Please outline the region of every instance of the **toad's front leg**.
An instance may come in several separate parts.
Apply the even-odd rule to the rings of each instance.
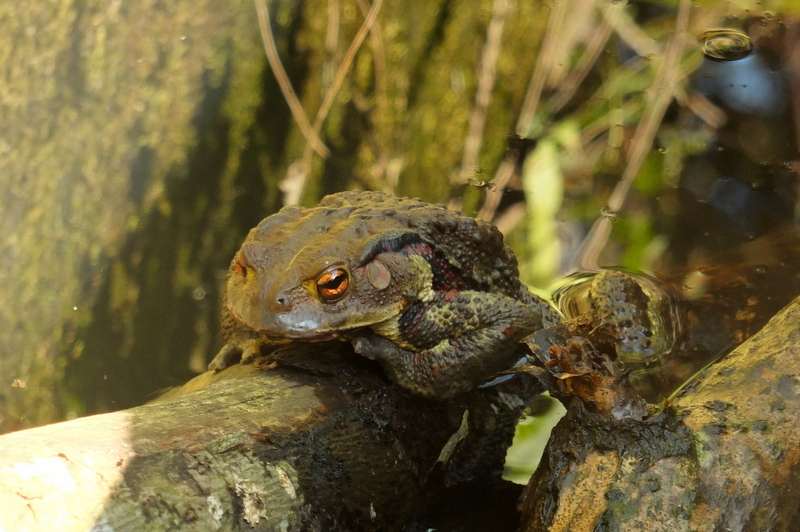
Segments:
[[[417,301],[398,319],[371,327],[371,331],[353,335],[351,339],[357,353],[380,362],[391,379],[413,393],[429,398],[446,399],[476,387],[498,372],[511,367],[519,356],[519,340],[540,329],[552,316],[552,311],[546,303],[529,305],[508,296],[475,291],[450,292],[438,292],[430,302]]]

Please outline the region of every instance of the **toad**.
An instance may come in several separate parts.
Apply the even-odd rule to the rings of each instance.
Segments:
[[[519,279],[516,258],[493,225],[421,200],[396,197],[378,192],[351,191],[328,195],[314,208],[287,207],[263,220],[251,231],[230,265],[223,311],[223,333],[225,344],[208,368],[216,370],[261,355],[262,350],[281,340],[316,342],[340,338],[351,342],[356,352],[380,363],[390,379],[414,394],[443,400],[475,387],[519,360],[520,339],[559,321],[559,314],[545,301],[531,293]]]

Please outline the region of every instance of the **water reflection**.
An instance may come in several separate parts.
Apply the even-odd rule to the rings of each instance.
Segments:
[[[657,402],[667,396],[684,380],[708,361],[694,360],[687,364],[676,363],[682,348],[684,321],[677,291],[673,287],[659,279],[644,274],[618,270],[605,270],[598,272],[583,272],[567,277],[554,296],[556,303],[567,320],[591,320],[594,330],[612,334],[614,338],[616,364],[627,374],[629,381],[640,395],[651,402]]]
[[[674,186],[664,186],[656,195],[659,208],[654,212],[656,231],[668,235],[668,250],[659,267],[645,266],[665,273],[682,268],[691,269],[701,264],[721,264],[722,256],[731,248],[771,232],[795,220],[798,176],[793,162],[800,158],[797,149],[795,123],[791,110],[793,32],[774,19],[754,17],[740,22],[744,30],[715,30],[706,32],[700,44],[704,55],[698,68],[690,77],[689,90],[719,117],[705,139],[703,149],[687,154]],[[695,106],[689,113],[682,109],[673,120],[681,134],[695,134],[687,124],[698,117]],[[665,122],[663,129],[671,127]]]
[[[616,343],[616,364],[626,373],[631,384],[646,400],[655,403],[665,399],[701,369],[728,353],[763,327],[768,320],[800,293],[800,228],[794,223],[789,223],[759,238],[716,255],[714,260],[691,269],[655,276],[620,270],[581,273],[568,276],[555,294],[556,304],[568,320],[589,320],[597,330],[612,331]],[[621,277],[627,278],[632,284],[617,281]]]
[[[639,327],[651,333],[654,349],[643,356],[642,349],[631,348],[637,357],[617,347],[617,361],[639,392],[651,401],[663,399],[705,365],[711,363],[760,329],[772,315],[800,292],[800,235],[796,214],[798,177],[794,161],[798,160],[795,125],[791,111],[792,50],[790,32],[771,16],[747,21],[757,37],[730,28],[705,31],[699,44],[704,57],[689,78],[688,89],[718,117],[703,149],[686,154],[676,180],[671,186],[664,183],[654,195],[653,232],[666,238],[665,253],[654,262],[657,278],[629,272],[647,296],[646,314],[621,304],[606,313],[614,322],[614,312],[629,312],[634,324],[643,315],[647,323]],[[596,273],[575,275],[556,295],[560,309],[571,319],[603,309],[595,303]],[[696,106],[665,117],[660,129],[664,139],[671,127],[682,134],[691,134],[690,122],[699,116]],[[624,228],[637,213],[630,200],[625,208],[613,213]],[[660,139],[656,147],[661,154],[684,149],[679,143]],[[620,260],[606,259],[605,264],[619,264]]]
[[[707,55],[697,73],[695,88],[707,96],[718,99],[724,105],[737,112],[755,115],[776,116],[786,112],[788,104],[785,81],[781,72],[773,70],[764,60],[756,49],[754,53],[745,55],[739,58],[721,60]]]

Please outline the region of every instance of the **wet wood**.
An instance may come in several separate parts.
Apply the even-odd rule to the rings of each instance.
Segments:
[[[800,299],[794,300],[763,329],[721,361],[705,369],[675,399],[643,421],[629,418],[615,421],[587,410],[578,400],[569,405],[569,413],[555,429],[540,467],[530,482],[522,505],[526,516],[524,530],[577,531],[602,529],[623,531],[740,530],[794,530],[799,510],[794,495],[800,487],[800,427]]]
[[[208,373],[153,403],[135,408],[0,436],[0,530],[86,530],[100,528],[118,530],[398,530],[424,511],[426,497],[441,496],[444,488],[496,477],[522,404],[515,400],[505,403],[492,393],[474,393],[447,404],[419,400],[390,387],[371,364],[355,358],[344,346],[334,354],[318,346],[311,351],[317,358],[300,367],[280,367],[258,371],[251,366],[237,365],[216,375]]]

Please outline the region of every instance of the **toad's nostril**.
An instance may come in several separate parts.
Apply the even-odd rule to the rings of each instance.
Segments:
[[[285,295],[287,294],[280,294],[271,301],[270,307],[273,312],[286,312],[291,310],[292,306],[290,298]]]

